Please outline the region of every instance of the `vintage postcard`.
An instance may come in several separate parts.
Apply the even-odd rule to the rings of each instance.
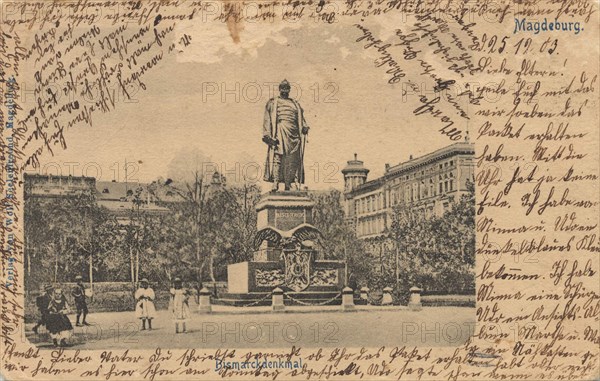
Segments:
[[[600,120],[599,102],[600,26],[597,0],[69,0],[9,1],[0,2],[0,175],[2,271],[1,289],[1,380],[599,380],[600,374]]]

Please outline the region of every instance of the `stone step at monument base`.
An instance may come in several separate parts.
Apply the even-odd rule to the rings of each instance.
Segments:
[[[342,296],[340,292],[322,291],[308,291],[304,292],[286,292],[284,298],[284,304],[289,306],[314,305],[341,305]],[[216,298],[212,300],[212,303],[218,305],[226,305],[243,307],[252,304],[252,306],[270,306],[272,303],[271,293],[263,292],[252,292],[248,293],[226,293],[220,294],[218,299]]]

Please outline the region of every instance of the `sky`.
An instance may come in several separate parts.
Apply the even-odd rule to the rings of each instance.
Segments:
[[[307,186],[312,189],[341,188],[343,184],[342,169],[355,152],[371,171],[369,179],[382,175],[386,162],[392,165],[408,160],[410,155],[419,156],[452,143],[439,134],[428,117],[413,117],[412,110],[418,106],[416,96],[403,103],[401,85],[388,85],[385,70],[374,66],[375,53],[355,41],[362,33],[350,24],[336,23],[332,25],[303,21],[295,23],[246,24],[240,33],[240,41],[234,44],[224,23],[182,23],[178,25],[177,35],[189,34],[192,44],[181,53],[167,57],[159,68],[145,76],[146,89],[135,92],[133,101],[121,101],[112,113],[94,116],[94,127],[75,127],[65,133],[68,149],[43,158],[38,173],[56,173],[58,165],[66,175],[70,168],[75,168],[73,174],[93,176],[101,180],[124,180],[124,162],[128,162],[129,181],[150,182],[160,177],[169,178],[182,171],[192,172],[197,163],[209,160],[226,173],[236,169],[236,163],[240,163],[235,176],[256,171],[253,162],[263,166],[267,146],[260,140],[265,104],[276,92],[276,85],[285,78],[292,83],[291,95],[302,104],[310,130],[305,156]],[[390,37],[393,32],[381,18],[376,25],[368,26],[383,37]]]

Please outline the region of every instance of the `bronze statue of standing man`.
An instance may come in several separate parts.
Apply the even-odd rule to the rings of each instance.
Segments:
[[[283,182],[286,190],[290,190],[292,183],[304,184],[304,171],[303,160],[306,138],[309,128],[305,120],[303,110],[297,101],[289,97],[291,87],[288,81],[284,79],[279,86],[280,96],[271,99],[267,102],[264,116],[263,131],[263,140],[268,146],[268,150],[265,168],[264,180],[273,183],[272,191],[277,191],[279,183]]]

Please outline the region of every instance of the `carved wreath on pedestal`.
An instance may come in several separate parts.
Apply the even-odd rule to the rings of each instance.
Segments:
[[[282,253],[285,266],[285,285],[296,292],[304,290],[310,285],[311,279],[311,266],[314,241],[319,240],[322,236],[320,232],[313,226],[309,224],[301,224],[295,228],[287,231],[282,231],[272,227],[267,227],[257,232],[254,242],[255,250],[258,250],[263,241],[267,241],[282,249]]]

